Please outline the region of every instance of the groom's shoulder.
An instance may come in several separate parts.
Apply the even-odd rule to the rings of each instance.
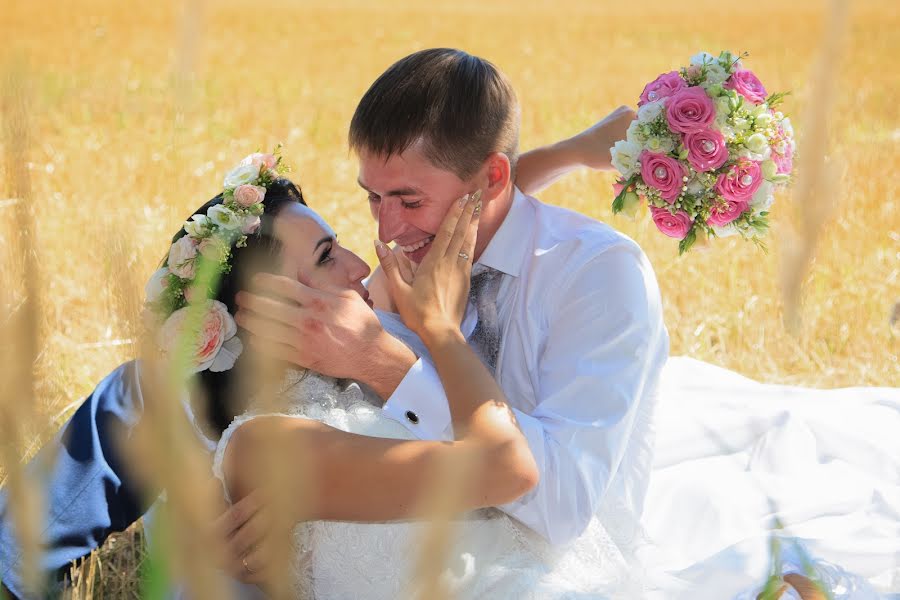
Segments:
[[[588,263],[602,256],[621,255],[624,260],[636,260],[643,262],[646,258],[640,246],[632,239],[608,224],[568,208],[547,204],[532,197],[526,197],[533,208],[535,217],[535,248],[536,254],[549,258],[565,260],[571,266]]]

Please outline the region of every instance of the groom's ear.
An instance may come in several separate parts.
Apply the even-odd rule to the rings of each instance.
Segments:
[[[486,167],[487,185],[484,191],[487,198],[493,198],[500,194],[507,186],[510,182],[511,174],[511,167],[509,159],[506,154],[498,152],[493,152],[486,160]]]

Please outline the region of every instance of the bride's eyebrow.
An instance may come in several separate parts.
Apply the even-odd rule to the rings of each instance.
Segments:
[[[335,238],[331,236],[326,236],[318,241],[313,251],[313,255],[317,251],[320,246],[326,243],[333,242]]]

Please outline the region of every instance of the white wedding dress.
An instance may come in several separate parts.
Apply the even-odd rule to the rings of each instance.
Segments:
[[[443,576],[456,598],[533,599],[674,598],[751,600],[769,575],[772,523],[776,516],[785,527],[779,556],[783,573],[810,570],[830,587],[834,600],[869,600],[900,592],[900,388],[825,390],[759,384],[727,370],[687,358],[671,358],[663,372],[659,405],[655,418],[656,450],[641,530],[624,535],[614,507],[602,508],[585,534],[565,549],[555,549],[514,519],[495,509],[478,510],[457,522],[455,541]],[[365,598],[374,600],[410,597],[415,576],[415,553],[427,526],[416,522],[359,523],[318,521],[297,525],[294,534],[296,550],[293,578],[297,598]],[[344,431],[386,438],[411,439],[407,428],[385,416],[358,385],[310,374],[306,379],[287,381],[281,415],[320,421]],[[234,430],[260,414],[252,411],[237,418],[221,437],[213,468],[220,480],[223,453]],[[419,344],[400,324],[382,315],[386,328],[412,346]]]

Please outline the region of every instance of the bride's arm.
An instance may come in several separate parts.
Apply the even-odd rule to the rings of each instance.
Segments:
[[[226,449],[224,464],[226,479],[233,497],[237,500],[266,482],[258,480],[267,470],[259,468],[267,448],[277,448],[279,456],[304,457],[304,466],[284,473],[284,485],[305,497],[295,516],[297,520],[337,520],[378,521],[422,516],[422,500],[439,469],[450,461],[464,461],[469,469],[460,484],[460,511],[509,503],[537,486],[539,476],[535,460],[500,387],[466,342],[458,327],[467,301],[471,262],[459,259],[460,252],[473,255],[477,225],[474,202],[455,204],[411,284],[404,279],[395,257],[382,245],[378,253],[404,322],[420,336],[431,353],[446,391],[456,442],[404,441],[346,433],[316,421],[286,417],[259,417],[237,429]]]
[[[608,170],[612,168],[610,150],[617,140],[625,139],[627,128],[636,115],[630,107],[621,106],[600,121],[583,131],[571,137],[552,144],[534,149],[521,155],[518,162],[515,184],[525,194],[534,195],[560,178],[580,168],[589,168],[597,170]]]

